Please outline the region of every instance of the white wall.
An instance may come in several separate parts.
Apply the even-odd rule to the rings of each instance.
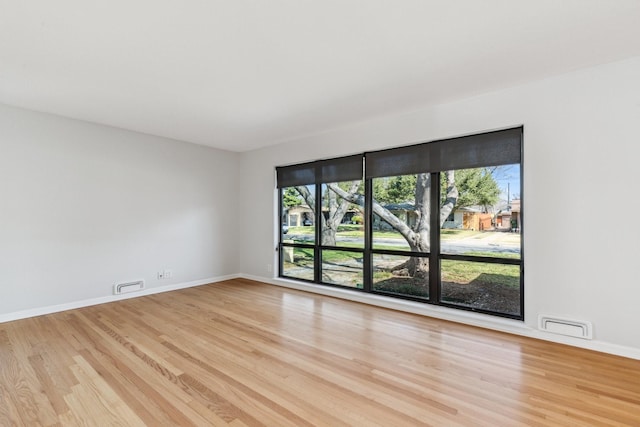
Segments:
[[[638,159],[636,155],[640,118],[640,57],[624,61],[600,66],[457,102],[400,115],[384,117],[245,154],[241,158],[241,191],[250,196],[240,200],[244,234],[239,241],[252,242],[242,247],[244,263],[239,267],[246,276],[269,280],[274,276],[265,267],[274,262],[275,232],[274,166],[282,165],[524,124],[524,186],[525,324],[451,310],[406,304],[409,310],[640,358],[640,282],[636,264],[639,253],[640,233],[634,219],[637,195]],[[539,313],[556,315],[594,322],[594,341],[567,338],[536,331]],[[312,285],[305,288],[327,293],[326,289]],[[275,283],[293,286],[285,281],[270,280]],[[382,303],[397,308],[400,303]]]
[[[10,319],[18,313],[35,313],[56,306],[109,300],[114,283],[143,278],[150,289],[192,284],[237,273],[235,244],[238,230],[236,181],[238,154],[0,105],[0,312],[0,318]],[[173,269],[172,279],[158,280],[156,274],[159,269]]]

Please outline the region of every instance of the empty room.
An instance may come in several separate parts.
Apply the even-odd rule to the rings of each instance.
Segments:
[[[640,2],[636,0],[270,1],[98,2],[19,0],[0,6],[0,426],[640,426],[640,281],[632,268],[638,260],[636,169],[640,101]]]

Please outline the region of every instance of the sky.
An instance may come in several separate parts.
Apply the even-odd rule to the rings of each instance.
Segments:
[[[501,193],[500,198],[506,201],[520,198],[521,193],[520,180],[521,176],[519,163],[512,165],[498,166],[493,173],[494,178],[498,184],[502,192]]]

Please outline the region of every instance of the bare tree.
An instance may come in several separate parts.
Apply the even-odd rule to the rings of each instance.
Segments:
[[[351,204],[350,199],[357,195],[356,194],[361,182],[357,180],[350,183],[347,190],[341,189],[337,183],[331,183],[326,185],[330,188],[334,187],[340,189],[344,196],[334,191],[328,191],[325,196],[325,200],[327,204],[327,217],[322,212],[319,216],[316,213],[315,195],[305,186],[299,186],[295,187],[297,190],[314,213],[314,218],[320,217],[321,224],[321,244],[327,246],[336,246],[336,235],[338,228]]]
[[[418,218],[412,228],[375,200],[373,200],[372,209],[375,214],[401,234],[409,244],[411,251],[420,252],[428,252],[430,248],[430,203],[431,175],[427,173],[421,173],[416,176],[415,197],[415,212]],[[439,226],[441,226],[453,210],[459,197],[459,193],[455,183],[455,171],[445,171],[446,185],[446,196],[440,208]],[[428,275],[428,262],[426,258],[412,257],[406,266],[413,277],[424,278]],[[363,195],[353,194],[345,191],[335,184],[327,184],[330,189],[343,199],[360,206],[364,206],[364,199]]]

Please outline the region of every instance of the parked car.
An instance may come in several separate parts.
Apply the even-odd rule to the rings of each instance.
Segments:
[[[288,225],[284,224],[282,226],[282,234],[286,234],[288,233],[288,229],[289,229]]]

